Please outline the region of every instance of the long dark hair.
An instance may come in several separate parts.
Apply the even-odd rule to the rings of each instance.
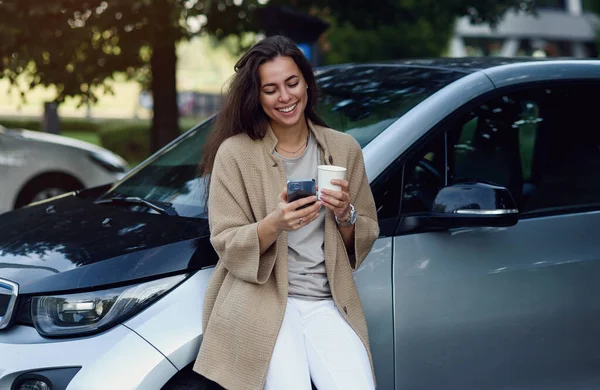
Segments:
[[[211,173],[218,148],[226,139],[237,134],[246,133],[252,140],[261,139],[266,135],[268,117],[263,110],[259,100],[260,88],[259,66],[268,61],[280,57],[290,57],[295,62],[302,74],[308,86],[307,104],[305,110],[305,117],[309,119],[314,123],[323,126],[327,126],[316,112],[316,105],[318,97],[316,83],[312,68],[308,60],[292,40],[283,36],[271,36],[258,42],[241,57],[234,67],[235,73],[232,79],[220,110],[217,116],[215,126],[205,143],[200,166],[200,175],[204,176]]]

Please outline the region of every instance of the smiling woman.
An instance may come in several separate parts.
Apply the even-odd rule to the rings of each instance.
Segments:
[[[212,244],[220,259],[213,274],[204,304],[203,322],[204,336],[194,370],[228,389],[273,389],[311,390],[311,380],[320,390],[337,389],[374,389],[374,380],[365,321],[352,273],[361,264],[379,234],[375,206],[366,175],[360,146],[352,136],[328,128],[316,112],[317,98],[315,76],[307,59],[293,42],[284,37],[274,36],[259,42],[240,59],[228,95],[204,150],[202,172],[209,180],[208,212]],[[323,184],[319,201],[314,195],[291,201],[286,190],[286,180],[316,180],[318,165],[333,165],[334,161],[348,171],[346,177],[330,181],[339,190],[326,190]]]

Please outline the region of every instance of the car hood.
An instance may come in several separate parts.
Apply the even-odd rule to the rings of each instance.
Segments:
[[[87,289],[127,283],[168,274],[198,269],[216,264],[217,257],[209,242],[208,220],[130,211],[129,207],[106,204],[96,205],[91,201],[71,196],[20,209],[0,215],[0,278],[10,280],[19,284],[20,294],[29,294]]]

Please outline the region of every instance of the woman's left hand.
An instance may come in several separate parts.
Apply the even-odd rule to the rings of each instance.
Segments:
[[[349,182],[345,180],[333,179],[331,183],[341,187],[341,191],[337,191],[326,189],[322,189],[320,199],[323,206],[332,211],[339,220],[345,220],[350,210]]]

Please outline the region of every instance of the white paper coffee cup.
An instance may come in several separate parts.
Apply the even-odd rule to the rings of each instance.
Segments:
[[[345,179],[346,172],[346,168],[338,166],[328,165],[318,165],[318,172],[317,183],[319,188],[317,195],[318,199],[320,199],[321,193],[321,189],[328,189],[336,191],[341,191],[341,187],[337,185],[332,184],[330,180],[337,179]]]

